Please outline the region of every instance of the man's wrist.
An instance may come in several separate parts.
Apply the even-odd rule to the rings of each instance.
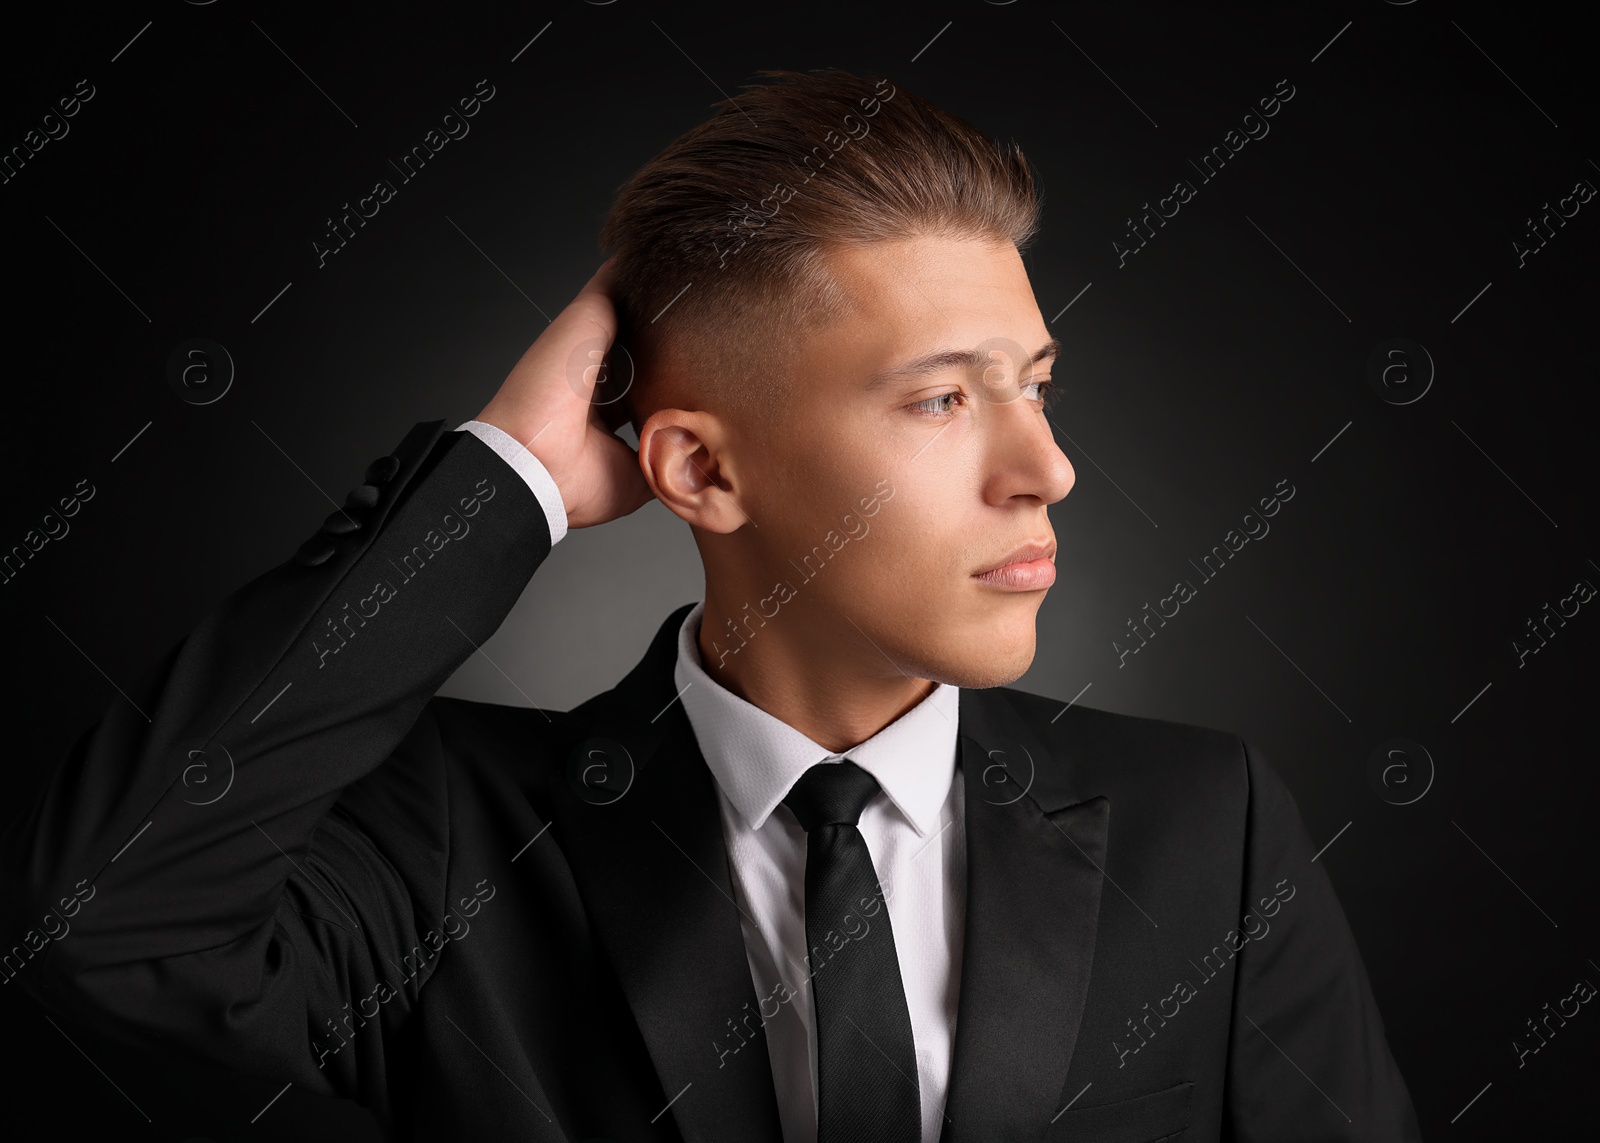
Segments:
[[[553,545],[564,537],[569,527],[564,502],[560,492],[545,466],[524,446],[505,430],[491,423],[474,419],[461,424],[456,430],[471,432],[492,449],[521,476],[544,508]]]

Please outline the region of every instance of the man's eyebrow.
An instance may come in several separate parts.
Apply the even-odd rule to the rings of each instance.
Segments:
[[[909,380],[921,376],[937,374],[956,369],[972,370],[988,364],[990,358],[975,349],[937,351],[877,372],[870,377],[864,388],[869,392],[880,389],[893,382]],[[1062,348],[1061,340],[1052,338],[1032,356],[1028,364],[1035,364],[1058,355]]]

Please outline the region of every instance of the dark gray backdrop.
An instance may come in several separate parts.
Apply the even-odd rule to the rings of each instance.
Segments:
[[[1350,916],[1428,1138],[1491,1139],[1593,1125],[1600,1016],[1585,1005],[1537,1051],[1524,1023],[1599,976],[1589,719],[1600,616],[1575,585],[1600,583],[1593,503],[1594,265],[1600,202],[1580,203],[1599,179],[1592,43],[1571,9],[1380,2],[1291,5],[568,3],[392,8],[169,0],[8,16],[0,143],[32,155],[0,184],[6,271],[7,427],[0,549],[20,544],[62,497],[93,488],[68,525],[0,583],[12,752],[2,811],[15,814],[75,737],[228,590],[290,554],[364,469],[419,419],[468,419],[600,261],[594,237],[613,191],[637,166],[764,67],[873,69],[1024,148],[1043,178],[1046,228],[1026,260],[1042,312],[1065,343],[1055,424],[1079,483],[1053,511],[1060,577],[1039,615],[1039,657],[1018,686],[1068,701],[1227,728],[1258,741],[1286,775]],[[368,1138],[363,1112],[256,1080],[178,1066],[106,1043],[0,986],[0,1020],[21,1057],[8,1066],[7,1135],[102,1132],[133,1140]],[[494,640],[450,682],[448,693],[564,709],[616,681],[671,607],[698,598],[703,582],[686,526],[654,503],[630,518],[562,541]],[[495,92],[469,125],[320,267],[312,242],[482,79]],[[1183,579],[1196,590],[1122,665],[1128,625]],[[170,358],[214,342],[186,388],[171,384]],[[1246,142],[1244,116],[1291,85],[1294,95]],[[1236,551],[1210,580],[1194,566],[1234,529]],[[1205,181],[1196,163],[1234,129],[1236,152]],[[1264,529],[1250,512],[1283,481],[1295,491]],[[1128,219],[1166,210],[1128,257]]]

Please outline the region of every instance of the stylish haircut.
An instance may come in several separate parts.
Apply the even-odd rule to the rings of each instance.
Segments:
[[[599,233],[601,250],[617,254],[618,339],[632,358],[633,384],[611,412],[638,427],[659,406],[697,407],[732,416],[748,426],[767,421],[790,387],[790,355],[809,335],[846,313],[848,302],[826,267],[828,253],[844,247],[923,236],[1001,241],[1025,250],[1039,229],[1040,198],[1030,166],[1018,146],[994,141],[965,121],[877,75],[828,68],[804,72],[768,70],[757,73],[780,82],[745,85],[740,94],[711,104],[716,113],[672,142],[622,185]],[[613,349],[612,376],[617,388],[626,383],[627,359]]]

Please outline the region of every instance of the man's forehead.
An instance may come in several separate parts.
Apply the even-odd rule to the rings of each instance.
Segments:
[[[838,250],[829,255],[827,268],[848,302],[841,315],[812,346],[834,360],[847,356],[878,389],[894,375],[922,375],[936,369],[963,368],[995,361],[1021,369],[1051,356],[1060,348],[1045,326],[1014,245],[966,239],[918,238]]]

